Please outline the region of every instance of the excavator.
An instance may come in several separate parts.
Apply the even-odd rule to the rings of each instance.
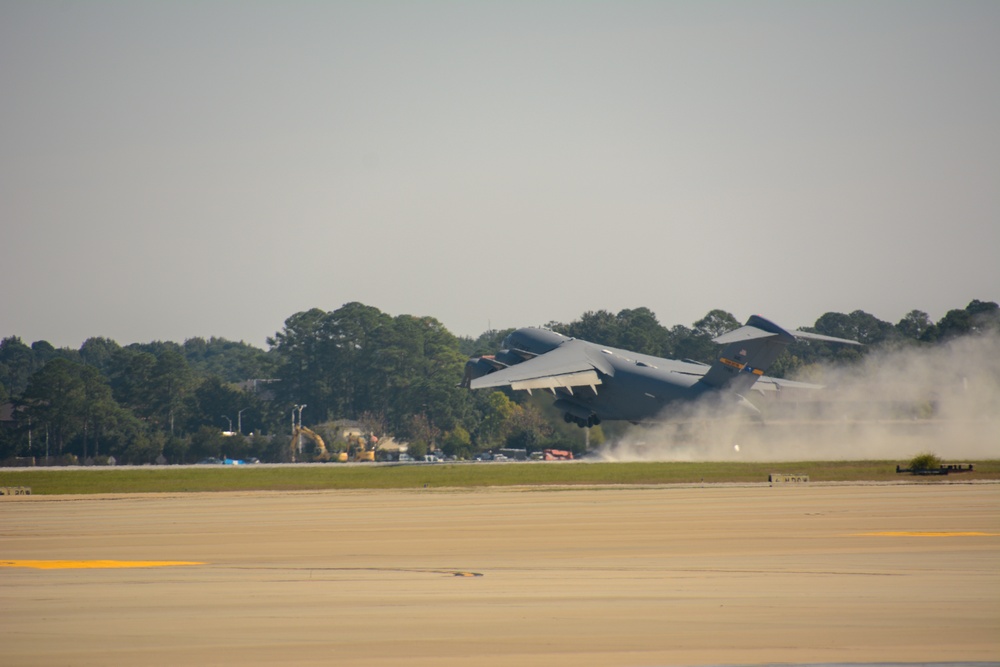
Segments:
[[[296,462],[299,451],[299,445],[300,437],[304,437],[312,441],[315,446],[315,453],[313,457],[313,461],[322,462],[329,461],[331,457],[322,438],[316,433],[307,427],[301,426],[295,426],[290,444],[291,458],[292,462]]]

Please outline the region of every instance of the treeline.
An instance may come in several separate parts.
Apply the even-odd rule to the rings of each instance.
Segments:
[[[414,455],[439,446],[448,454],[467,458],[477,451],[502,447],[582,449],[580,430],[566,425],[544,398],[471,391],[458,388],[468,356],[495,352],[508,331],[487,331],[476,339],[455,337],[436,318],[402,315],[394,317],[361,303],[350,303],[330,313],[316,308],[290,316],[265,349],[217,338],[120,346],[107,338],[90,338],[77,350],[57,348],[42,340],[26,346],[17,336],[0,340],[0,462],[26,457],[69,463],[114,459],[120,463],[190,463],[208,457],[258,458],[265,461],[288,461],[292,410],[300,407],[302,422],[336,440],[335,424],[350,420],[363,431],[408,442]],[[848,363],[885,346],[934,345],[954,337],[1000,331],[1000,306],[976,300],[933,323],[925,312],[915,310],[893,325],[862,311],[823,314],[808,330],[866,343],[862,349],[795,343],[768,372],[779,378],[821,360]],[[691,326],[663,327],[649,309],[638,309],[587,312],[571,323],[550,322],[546,326],[567,335],[657,356],[712,362],[716,347],[711,338],[741,325],[730,313],[714,309]],[[604,437],[598,427],[589,433],[592,445]]]

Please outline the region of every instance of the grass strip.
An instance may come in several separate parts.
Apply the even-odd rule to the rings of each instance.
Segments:
[[[975,461],[975,472],[936,477],[920,477],[895,473],[896,461],[792,462],[788,463],[692,462],[476,464],[360,465],[203,467],[86,468],[62,469],[11,469],[0,471],[0,487],[26,486],[39,495],[118,493],[207,492],[265,490],[276,491],[338,489],[396,489],[415,488],[571,485],[650,485],[680,483],[735,483],[766,482],[770,473],[808,475],[811,481],[919,481],[931,483],[946,481],[1000,480],[1000,460]]]

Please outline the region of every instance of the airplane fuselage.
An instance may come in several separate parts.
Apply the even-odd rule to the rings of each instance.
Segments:
[[[556,397],[556,407],[563,411],[568,420],[584,425],[598,424],[604,420],[619,420],[641,422],[652,420],[674,401],[696,399],[710,388],[697,384],[709,366],[702,364],[656,357],[570,338],[545,329],[526,328],[515,331],[502,341],[504,349],[496,358],[511,364],[549,353],[569,343],[580,347],[579,353],[585,355],[600,372],[600,384],[593,387],[556,388],[552,390]],[[493,371],[484,369],[483,374]]]
[[[757,413],[756,408],[743,396],[753,388],[762,387],[776,390],[784,387],[819,388],[812,385],[767,377],[763,374],[788,344],[798,338],[848,344],[856,342],[808,332],[786,330],[755,314],[741,327],[712,339],[723,346],[711,364],[667,359],[609,347],[569,337],[546,329],[526,328],[515,330],[503,340],[503,348],[495,355],[471,358],[467,363],[462,386],[472,389],[504,387],[514,390],[550,390],[556,398],[555,407],[563,413],[566,421],[592,427],[603,420],[650,421],[661,419],[666,407],[680,401],[693,401],[710,397],[719,408],[727,405]]]

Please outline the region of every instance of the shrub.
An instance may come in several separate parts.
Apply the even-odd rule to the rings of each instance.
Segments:
[[[910,469],[915,470],[930,470],[939,468],[942,462],[940,458],[931,453],[921,453],[912,459],[909,464]]]

